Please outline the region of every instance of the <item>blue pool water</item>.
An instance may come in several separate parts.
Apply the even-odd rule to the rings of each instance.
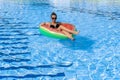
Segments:
[[[65,1],[59,0],[4,0],[0,0],[0,80],[120,80],[120,0],[63,0]],[[61,40],[49,38],[40,34],[39,29],[39,23],[44,22],[50,22],[50,15],[53,11],[57,13],[58,17],[58,21],[70,23],[75,25],[77,29],[81,31],[79,35],[75,36],[76,40],[74,41],[68,40]]]

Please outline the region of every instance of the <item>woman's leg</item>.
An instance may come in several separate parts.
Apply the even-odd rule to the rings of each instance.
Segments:
[[[63,30],[62,31],[66,36],[72,40],[73,40],[75,39],[71,36],[73,35],[68,32]]]
[[[71,30],[68,29],[63,26],[60,25],[58,29],[60,30],[61,29],[70,33],[74,34],[78,34],[79,32]]]

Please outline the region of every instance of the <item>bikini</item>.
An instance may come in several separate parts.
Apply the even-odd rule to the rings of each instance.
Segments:
[[[57,26],[55,26],[51,24],[50,25],[51,28],[53,28],[57,29],[60,25],[61,24],[57,22],[56,25]]]

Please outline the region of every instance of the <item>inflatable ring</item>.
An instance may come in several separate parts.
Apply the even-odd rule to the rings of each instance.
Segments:
[[[40,33],[48,37],[60,39],[67,39],[68,37],[61,31],[63,30],[58,31],[57,29],[51,28],[50,29],[50,25],[46,24],[39,26]],[[71,24],[65,23],[60,24],[70,30],[75,30],[75,27]],[[74,36],[74,35],[73,34],[73,36]]]

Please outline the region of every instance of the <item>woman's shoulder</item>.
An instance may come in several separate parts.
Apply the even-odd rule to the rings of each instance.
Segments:
[[[49,22],[43,22],[41,23],[50,24],[50,22]]]
[[[43,22],[39,25],[45,25],[43,24],[50,25],[50,22]]]

